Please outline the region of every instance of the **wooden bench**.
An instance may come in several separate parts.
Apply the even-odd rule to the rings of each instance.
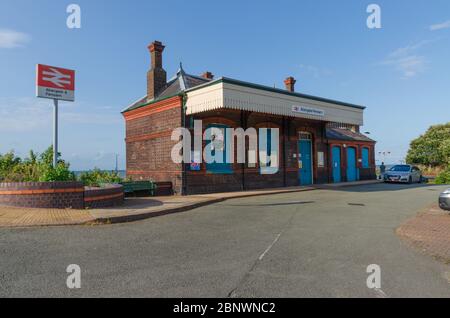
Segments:
[[[173,187],[172,182],[156,182],[156,186],[155,193],[156,196],[166,196],[173,195]]]
[[[122,182],[121,185],[123,185],[125,195],[129,195],[131,194],[135,195],[138,193],[144,193],[151,196],[155,195],[156,185],[154,182],[150,181],[134,181],[130,182]]]

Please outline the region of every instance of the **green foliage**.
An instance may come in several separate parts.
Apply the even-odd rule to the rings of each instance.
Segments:
[[[439,174],[435,180],[435,183],[438,184],[450,184],[450,165],[448,168]]]
[[[14,152],[10,152],[3,155],[0,154],[0,181],[5,180],[8,175],[15,169],[15,167],[21,164],[21,159],[15,156]]]
[[[421,164],[433,167],[441,166],[446,167],[450,165],[450,122],[442,125],[431,126],[425,134],[412,141],[406,159],[407,163],[414,164]]]
[[[97,168],[96,167],[93,171],[84,172],[79,176],[79,180],[83,182],[85,185],[90,186],[101,186],[101,184],[119,183],[123,181],[121,177],[116,173],[118,172],[111,171],[113,172],[103,171]]]
[[[45,152],[39,155],[30,150],[29,157],[23,160],[15,155],[12,151],[4,155],[0,155],[0,181],[5,182],[40,182],[63,181],[73,181],[76,179],[74,174],[69,169],[70,165],[63,160],[58,160],[57,166],[53,168],[53,148],[49,147]]]

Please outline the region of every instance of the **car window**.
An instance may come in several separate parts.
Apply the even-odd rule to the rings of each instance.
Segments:
[[[411,167],[407,165],[395,165],[397,166],[393,166],[390,170],[390,171],[397,172],[407,172],[411,171]]]

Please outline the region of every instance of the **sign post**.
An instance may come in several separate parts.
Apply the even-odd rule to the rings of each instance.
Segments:
[[[54,98],[53,125],[53,167],[57,167],[58,155],[58,100]]]
[[[53,99],[54,103],[53,120],[53,166],[56,167],[58,160],[58,106],[59,100],[69,101],[73,102],[75,100],[74,96],[75,88],[75,71],[56,67],[38,64],[36,70],[36,97]]]

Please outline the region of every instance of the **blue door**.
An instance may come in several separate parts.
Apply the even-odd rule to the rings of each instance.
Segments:
[[[299,140],[299,159],[300,181],[300,185],[310,185],[313,183],[312,172],[312,156],[311,152],[312,152],[311,148],[312,148],[311,140]]]
[[[362,168],[369,168],[369,149],[365,147],[363,148],[362,149]]]
[[[357,176],[356,157],[356,149],[351,147],[347,148],[347,180],[348,182],[352,182],[357,180]]]
[[[333,179],[333,183],[337,183],[341,182],[341,148],[338,146],[334,146],[332,149],[332,163]]]

